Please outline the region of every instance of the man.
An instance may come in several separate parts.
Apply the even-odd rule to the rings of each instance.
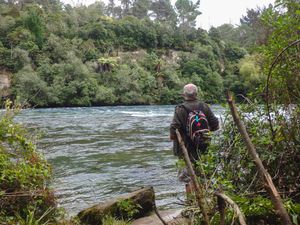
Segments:
[[[178,129],[182,137],[189,154],[192,163],[195,163],[199,158],[201,154],[207,150],[208,144],[206,143],[202,143],[197,146],[191,140],[187,133],[187,123],[188,117],[190,112],[194,110],[201,110],[205,115],[208,122],[208,126],[210,131],[215,131],[219,129],[219,122],[217,118],[213,113],[210,108],[207,104],[201,101],[197,100],[198,87],[193,84],[188,84],[184,86],[183,91],[184,103],[180,104],[176,106],[174,116],[172,122],[170,126],[170,139],[173,140],[173,152],[175,156],[182,158],[183,154],[179,145],[176,134],[176,129]],[[190,179],[187,173],[184,169],[179,176],[179,180],[184,182],[189,183]]]

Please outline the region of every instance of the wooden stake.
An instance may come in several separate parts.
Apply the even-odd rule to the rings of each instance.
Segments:
[[[246,144],[247,150],[255,164],[262,180],[264,182],[266,190],[270,196],[275,209],[275,211],[279,216],[281,218],[282,224],[287,225],[292,225],[292,223],[288,214],[282,202],[282,200],[276,188],[273,183],[272,179],[270,175],[266,170],[263,165],[261,160],[258,155],[254,146],[246,130],[245,126],[241,120],[240,120],[236,107],[232,98],[228,92],[227,95],[227,101],[229,105],[234,121],[238,129]]]
[[[220,214],[220,225],[225,225],[225,203],[224,199],[219,196],[217,196],[217,201],[218,207]]]
[[[229,197],[223,193],[215,192],[215,195],[219,198],[221,198],[231,205],[233,208],[238,217],[239,221],[240,224],[243,225],[247,225],[245,221],[245,218],[243,214],[236,203]],[[220,223],[221,225],[221,222]]]
[[[195,193],[197,202],[203,216],[204,221],[205,225],[210,225],[209,218],[207,214],[206,209],[204,198],[204,191],[202,187],[199,184],[191,162],[186,148],[182,139],[180,132],[176,129],[176,132],[177,138],[182,150],[184,158],[187,168],[188,174],[190,175],[193,185],[195,189]]]

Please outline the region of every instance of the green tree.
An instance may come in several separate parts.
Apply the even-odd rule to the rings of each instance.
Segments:
[[[45,82],[28,66],[26,66],[16,74],[14,75],[13,80],[13,87],[12,91],[15,98],[19,100],[22,104],[26,105],[37,106],[42,107],[48,105],[48,91],[46,82]]]
[[[300,6],[298,1],[288,0],[276,0],[277,6],[274,10],[267,10],[262,16],[264,23],[272,25],[272,32],[269,36],[268,45],[262,46],[261,51],[265,56],[265,72],[268,76],[269,101],[277,101],[283,103],[292,103],[299,102],[300,96],[299,87],[300,83],[299,74],[299,56],[298,52],[299,46],[297,43],[286,49],[281,55],[273,66],[273,70],[269,74],[269,70],[274,62],[275,58],[281,51],[292,43],[299,39]],[[282,91],[278,92],[279,88]]]
[[[246,48],[250,50],[252,50],[258,45],[262,45],[267,43],[267,40],[269,35],[272,31],[272,27],[263,22],[261,16],[264,12],[271,11],[272,11],[273,6],[269,5],[268,7],[252,9],[248,9],[245,16],[243,16],[240,20],[241,25],[237,28],[238,38],[238,40],[241,46]]]
[[[214,27],[211,27],[208,34],[210,38],[214,41],[218,43],[220,42],[222,38],[220,30]]]
[[[122,16],[124,17],[130,15],[130,9],[132,5],[132,1],[130,0],[121,0],[122,10]]]
[[[179,21],[179,26],[183,28],[186,30],[191,27],[195,27],[196,23],[196,19],[201,13],[198,9],[200,4],[200,0],[199,0],[195,3],[192,2],[194,1],[188,0],[178,0],[175,2],[175,6],[178,13]]]
[[[56,64],[53,70],[56,74],[54,77],[52,84],[50,88],[51,94],[51,100],[50,104],[60,106],[90,106],[92,103],[96,93],[97,87],[97,82],[95,78],[90,75],[88,68],[84,65],[80,59],[76,57],[73,53],[69,52],[68,54],[68,58],[64,63]]]
[[[224,52],[226,58],[231,61],[236,62],[237,62],[247,54],[247,51],[243,48],[238,47],[236,44],[226,44]]]
[[[224,24],[220,26],[216,28],[216,29],[219,34],[219,39],[222,39],[224,42],[229,43],[238,43],[239,39],[239,33],[238,33],[240,30],[236,28],[231,24]]]
[[[148,13],[150,6],[151,3],[150,0],[135,0],[133,3],[131,10],[132,11],[132,15],[140,19],[144,18],[148,16]]]
[[[22,42],[36,41],[34,39],[34,37],[29,30],[22,27],[17,27],[17,28],[13,30],[9,33],[8,33],[7,37],[9,41],[10,46],[14,46],[14,47],[18,45]]]
[[[24,20],[25,27],[32,32],[35,37],[35,40],[40,49],[41,48],[42,48],[44,41],[44,35],[45,29],[44,27],[43,16],[41,12],[38,8],[30,8],[27,13],[27,15]]]
[[[174,37],[175,31],[173,26],[166,23],[157,23],[156,26],[155,30],[156,30],[157,47],[160,48],[165,48],[170,49],[174,47]]]
[[[114,88],[109,88],[105,86],[101,85],[99,86],[97,86],[97,87],[94,98],[93,97],[92,103],[95,105],[111,105],[116,103],[117,99],[116,95],[115,97],[115,92]]]
[[[3,43],[8,43],[9,41],[7,37],[7,34],[13,30],[16,24],[16,20],[11,16],[2,16],[0,12],[0,39],[2,42]]]
[[[171,0],[156,0],[158,1],[153,1],[151,5],[151,9],[153,13],[150,15],[154,17],[156,21],[167,23],[174,26],[177,24],[177,16],[175,11],[170,1]]]
[[[262,72],[259,62],[262,61],[262,56],[257,54],[253,54],[252,56],[248,55],[244,58],[240,60],[239,65],[239,74],[241,75],[242,79],[242,83],[245,88],[244,88],[247,93],[253,92],[258,89],[259,86],[263,84],[266,80],[265,77]]]
[[[113,17],[115,18],[116,16],[115,9],[116,7],[115,0],[109,0],[109,2],[106,8],[107,14],[108,16]]]

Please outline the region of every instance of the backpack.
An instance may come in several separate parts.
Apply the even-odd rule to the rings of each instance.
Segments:
[[[197,147],[202,144],[207,144],[209,143],[211,139],[209,133],[210,135],[210,130],[208,121],[204,112],[200,109],[188,110],[183,104],[183,108],[187,111],[188,114],[186,126],[186,133],[189,138],[193,144],[195,144]]]

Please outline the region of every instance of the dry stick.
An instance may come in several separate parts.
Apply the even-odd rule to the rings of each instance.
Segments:
[[[232,98],[228,92],[227,94],[227,101],[229,105],[234,121],[238,129],[246,144],[248,151],[252,158],[265,185],[265,188],[271,198],[271,200],[275,208],[275,211],[279,216],[281,218],[282,224],[287,225],[292,225],[292,223],[288,214],[283,204],[280,196],[276,188],[273,183],[272,179],[270,175],[266,170],[263,165],[261,160],[258,155],[254,146],[246,130],[245,126],[242,121],[241,121],[237,112],[237,110]]]
[[[209,225],[210,224],[208,214],[207,216],[206,208],[204,200],[204,191],[202,187],[199,184],[190,160],[188,153],[181,136],[179,131],[176,128],[176,132],[177,138],[182,150],[184,158],[187,168],[188,173],[190,176],[194,187],[196,191],[195,192],[196,197],[198,205],[200,209],[203,216],[204,221],[205,225]]]
[[[245,221],[245,218],[243,214],[236,203],[229,197],[223,193],[215,192],[215,195],[219,198],[223,199],[224,200],[232,206],[234,210],[238,217],[239,221],[240,224],[243,225],[247,225]]]
[[[224,199],[219,196],[217,196],[218,210],[219,208],[220,216],[220,225],[225,225],[225,203]]]

